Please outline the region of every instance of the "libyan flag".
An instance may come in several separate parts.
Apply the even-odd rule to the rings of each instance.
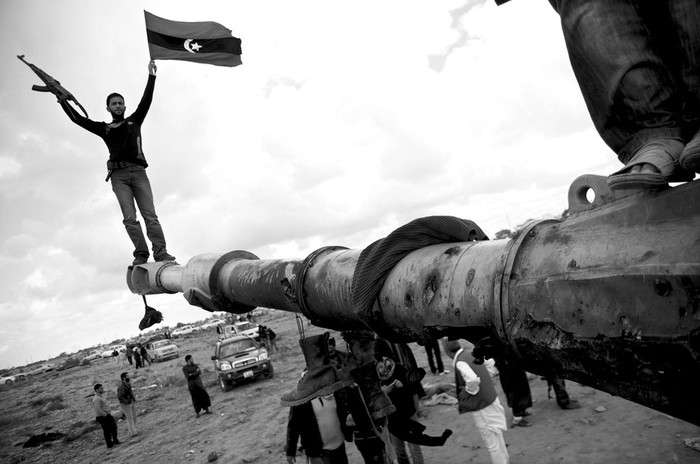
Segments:
[[[187,22],[173,21],[158,17],[144,10],[150,59],[179,60],[233,67],[241,64],[241,40],[232,36],[232,31],[218,23],[209,21],[205,22]]]

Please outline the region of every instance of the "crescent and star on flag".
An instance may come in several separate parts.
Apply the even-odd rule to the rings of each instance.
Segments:
[[[194,39],[186,39],[184,42],[184,48],[189,52],[194,54],[199,51],[199,50],[203,47],[196,42],[192,43]]]
[[[144,10],[147,40],[151,59],[178,60],[222,66],[233,67],[242,64],[241,57],[241,40],[233,36],[231,30],[219,23],[211,21],[185,22],[164,19]]]

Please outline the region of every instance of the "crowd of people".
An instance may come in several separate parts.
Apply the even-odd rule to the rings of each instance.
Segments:
[[[186,380],[196,418],[203,414],[211,414],[211,399],[204,385],[202,378],[202,369],[195,363],[192,354],[186,354],[185,359],[185,364],[181,369]],[[102,427],[107,449],[119,444],[117,423],[105,398],[105,392],[103,383],[96,383],[94,387],[93,405],[97,422]],[[131,383],[131,378],[128,372],[121,372],[120,377],[120,382],[116,390],[116,395],[121,411],[120,417],[124,417],[130,437],[137,436],[136,421],[138,415],[136,407],[136,400]],[[137,370],[152,365],[152,360],[144,343],[135,344],[127,344],[124,349],[115,349],[112,356],[120,367],[128,365],[133,367]],[[277,336],[273,329],[267,326],[259,325],[259,337],[261,342],[272,354],[272,350],[280,351],[276,343]]]
[[[391,343],[368,331],[350,331],[342,333],[348,347],[348,353],[337,349],[335,340],[326,333],[300,339],[300,345],[307,365],[296,388],[281,398],[282,405],[290,407],[285,450],[288,463],[295,463],[301,449],[310,463],[343,464],[348,463],[345,442],[354,442],[365,463],[423,464],[422,447],[445,446],[454,431],[447,429],[433,433],[426,433],[426,426],[420,423],[419,398],[425,395],[421,383],[426,374],[425,369],[418,366],[409,346],[401,343]],[[494,384],[494,377],[501,375],[503,393],[513,410],[513,422],[509,427],[526,426],[522,422],[532,406],[527,375],[505,351],[498,354],[498,360],[483,356],[494,354],[482,346],[446,339],[443,344],[444,353],[450,358],[454,376],[454,394],[459,414],[470,414],[493,464],[508,463],[510,458],[503,434],[508,428],[505,411]],[[563,380],[553,375],[547,379],[558,386],[557,402],[562,409],[576,409],[579,403],[567,396]],[[438,350],[433,349],[433,375],[445,375],[447,370],[436,365],[442,354],[438,344]],[[494,366],[500,366],[505,370],[502,374]],[[525,389],[521,383],[520,373],[524,377]]]
[[[348,352],[338,350],[334,339],[327,333],[302,339],[300,344],[307,366],[295,390],[282,397],[282,405],[290,407],[285,450],[288,463],[296,462],[297,455],[302,449],[309,463],[344,464],[348,462],[343,441],[354,442],[365,463],[420,464],[424,462],[421,446],[445,446],[454,431],[447,429],[435,434],[426,433],[426,426],[420,423],[419,398],[425,396],[420,382],[426,374],[425,369],[418,366],[409,346],[401,343],[391,343],[370,332],[342,332],[348,346]],[[496,353],[488,343],[474,345],[446,338],[443,343],[444,353],[450,358],[454,376],[454,392],[458,413],[471,415],[493,464],[508,463],[510,459],[503,432],[510,428],[528,426],[523,416],[529,416],[532,403],[527,374],[504,349]],[[545,378],[557,391],[557,404],[563,409],[575,409],[581,406],[567,395],[563,380],[553,374]],[[501,403],[494,382],[495,376],[500,376],[504,395],[513,411],[513,422],[508,426],[504,407]],[[441,360],[443,353],[432,348],[433,360],[429,360],[434,375],[446,375],[449,371],[443,368],[438,369],[436,360]]]
[[[354,443],[365,463],[420,464],[424,463],[422,447],[445,446],[454,432],[449,429],[428,433],[420,420],[420,398],[427,397],[422,385],[427,370],[419,366],[410,347],[404,343],[392,343],[369,331],[348,331],[341,333],[348,351],[339,350],[329,333],[302,338],[300,344],[306,365],[296,388],[282,397],[282,405],[289,407],[285,451],[287,463],[295,463],[301,451],[309,463],[348,464],[346,442]],[[425,347],[430,350],[429,369],[434,376],[442,376],[454,371],[453,383],[458,413],[470,414],[493,464],[510,462],[503,434],[508,428],[528,427],[532,401],[527,374],[502,346],[484,339],[475,345],[445,338],[442,344],[436,339]],[[202,379],[202,371],[189,353],[182,368],[196,417],[211,413],[212,402]],[[103,383],[94,384],[93,404],[97,421],[103,430],[108,449],[120,444],[117,423],[107,403]],[[136,400],[129,372],[121,372],[116,397],[130,437],[138,436]],[[566,391],[563,379],[552,373],[544,378],[555,392],[557,403],[562,409],[575,409],[581,406]],[[143,344],[128,345],[123,355],[136,370],[151,360]],[[494,384],[496,376],[500,377],[501,387],[508,406],[512,409],[512,422],[508,425],[505,410]],[[261,342],[267,344],[271,353],[276,334],[268,326],[260,326]],[[452,361],[445,366],[442,359],[443,353]]]

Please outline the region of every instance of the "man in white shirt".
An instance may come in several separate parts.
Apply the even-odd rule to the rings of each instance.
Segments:
[[[488,450],[493,464],[508,464],[509,457],[503,436],[503,431],[507,430],[505,411],[501,404],[488,371],[484,365],[476,365],[471,353],[464,350],[457,340],[446,340],[443,347],[446,354],[452,358],[456,381],[459,414],[470,412]]]

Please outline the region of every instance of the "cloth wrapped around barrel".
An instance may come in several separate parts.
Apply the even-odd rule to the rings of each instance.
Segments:
[[[352,278],[352,300],[354,312],[361,320],[369,322],[379,319],[376,314],[372,313],[375,302],[390,272],[396,264],[413,251],[429,246],[444,243],[454,243],[489,239],[476,222],[451,216],[430,216],[416,219],[396,229],[387,236],[372,243],[361,252]]]

